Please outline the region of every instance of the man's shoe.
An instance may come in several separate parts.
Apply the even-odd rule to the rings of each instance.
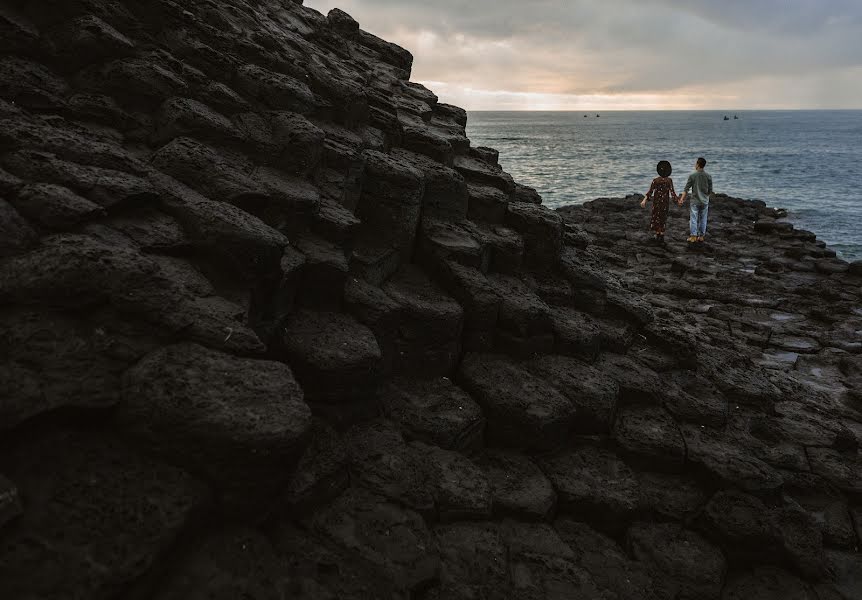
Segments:
[[[705,240],[704,236],[697,236],[696,241],[699,242],[704,242]]]
[[[698,241],[698,237],[693,235],[687,238],[687,240],[689,243],[693,243]]]

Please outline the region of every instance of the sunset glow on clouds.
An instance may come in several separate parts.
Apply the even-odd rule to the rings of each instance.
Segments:
[[[529,2],[478,0],[465,4],[459,1],[307,0],[304,4],[325,14],[335,6],[353,15],[362,28],[410,50],[414,56],[413,81],[423,82],[445,101],[471,109],[552,110],[808,108],[862,108],[862,4],[855,0],[602,0],[537,0]]]

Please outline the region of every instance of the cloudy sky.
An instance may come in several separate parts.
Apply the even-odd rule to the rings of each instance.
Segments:
[[[424,83],[445,101],[472,109],[582,110],[644,109],[862,108],[862,0],[469,0],[305,0],[306,5],[325,13],[336,6],[352,15],[364,29],[407,48],[415,55],[412,80]]]

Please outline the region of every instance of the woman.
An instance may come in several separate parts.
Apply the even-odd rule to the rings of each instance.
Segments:
[[[645,208],[647,201],[651,199],[653,203],[650,223],[650,227],[655,235],[655,240],[659,243],[664,243],[664,237],[670,197],[672,196],[674,201],[678,201],[678,196],[675,192],[672,179],[670,177],[672,170],[671,164],[667,160],[662,160],[657,165],[658,177],[654,178],[648,191],[640,205]]]

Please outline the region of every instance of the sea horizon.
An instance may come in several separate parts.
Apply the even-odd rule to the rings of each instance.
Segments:
[[[601,197],[618,197],[645,192],[654,176],[657,161],[670,160],[677,192],[681,192],[696,157],[705,156],[718,193],[753,200],[762,200],[770,206],[788,209],[788,218],[796,226],[813,232],[848,260],[862,259],[862,233],[859,229],[862,194],[852,183],[862,180],[862,167],[857,159],[856,144],[862,137],[862,109],[771,109],[611,110],[606,111],[578,110],[468,110],[467,132],[474,146],[490,146],[500,151],[500,164],[520,182],[537,189],[549,208],[581,203]]]

